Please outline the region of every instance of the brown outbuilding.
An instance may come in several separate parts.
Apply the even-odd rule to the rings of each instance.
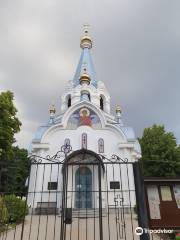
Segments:
[[[147,206],[148,210],[149,228],[152,229],[164,228],[165,229],[180,229],[180,178],[170,178],[150,177],[149,177],[144,178],[145,193]]]

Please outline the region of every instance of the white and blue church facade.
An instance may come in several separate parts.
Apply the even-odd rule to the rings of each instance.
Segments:
[[[61,108],[56,110],[54,104],[50,108],[50,118],[47,124],[39,127],[31,144],[31,148],[29,154],[41,157],[41,164],[32,164],[29,180],[28,203],[31,209],[37,209],[40,205],[41,207],[54,206],[60,211],[62,206],[63,182],[63,164],[52,164],[48,164],[47,156],[52,156],[56,154],[63,145],[71,145],[72,151],[67,154],[65,161],[77,163],[74,165],[68,165],[67,188],[67,206],[75,209],[80,208],[99,208],[99,175],[97,165],[90,164],[94,158],[101,162],[101,173],[102,207],[114,206],[114,198],[117,190],[111,191],[111,183],[116,183],[120,181],[120,189],[126,189],[127,184],[134,189],[134,180],[132,166],[128,169],[130,177],[127,183],[126,169],[122,167],[122,175],[120,179],[119,174],[119,169],[105,164],[112,155],[116,155],[130,162],[138,161],[141,156],[140,146],[131,127],[126,126],[123,122],[121,110],[119,104],[116,108],[115,114],[111,114],[110,95],[106,88],[104,83],[96,78],[95,72],[91,56],[92,40],[86,29],[81,39],[80,46],[82,50],[80,58],[73,80],[68,82],[61,99]],[[135,195],[131,195],[131,204],[135,205]],[[124,196],[124,204],[127,205],[129,201],[128,196]],[[109,195],[107,197],[107,190]],[[61,157],[63,158],[63,152]]]

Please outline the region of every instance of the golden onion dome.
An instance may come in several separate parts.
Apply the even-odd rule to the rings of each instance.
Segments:
[[[92,47],[92,40],[88,33],[88,32],[87,28],[84,32],[84,34],[81,39],[80,44],[80,46],[82,49],[87,48],[91,49]]]
[[[55,115],[56,109],[54,104],[52,104],[49,109],[50,114],[51,113],[54,113]]]
[[[89,75],[86,71],[86,69],[84,69],[84,71],[81,75],[79,79],[80,83],[81,84],[85,83],[89,85],[91,80]]]
[[[121,113],[122,111],[122,109],[120,105],[117,105],[116,108],[116,113]]]

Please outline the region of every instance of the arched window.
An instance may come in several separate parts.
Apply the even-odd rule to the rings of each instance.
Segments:
[[[69,95],[67,101],[67,103],[68,109],[71,105],[71,96]]]
[[[98,141],[98,149],[99,153],[104,153],[104,141],[101,137]]]
[[[64,141],[64,145],[70,145],[70,139],[68,138],[67,137]]]
[[[91,97],[89,92],[85,90],[86,91],[82,91],[81,94],[81,100],[91,101]]]
[[[104,101],[102,96],[100,96],[100,109],[103,110],[104,110]]]
[[[82,141],[82,145],[81,143],[82,147],[82,148],[87,149],[87,134],[85,133],[82,134],[82,140],[81,138]]]

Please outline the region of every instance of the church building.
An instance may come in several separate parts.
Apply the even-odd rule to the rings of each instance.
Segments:
[[[37,129],[34,139],[32,141],[29,153],[33,158],[29,180],[28,200],[28,204],[34,213],[40,208],[55,207],[60,212],[62,207],[64,194],[66,194],[66,207],[74,209],[98,209],[101,205],[103,209],[115,206],[115,200],[118,194],[122,194],[122,189],[126,189],[128,184],[129,189],[134,188],[134,179],[132,166],[122,166],[121,169],[110,164],[112,162],[136,162],[141,156],[140,146],[131,127],[125,125],[122,118],[122,112],[121,107],[117,105],[115,113],[111,113],[110,94],[101,80],[97,79],[91,55],[91,50],[94,45],[87,29],[86,28],[80,41],[81,53],[78,65],[74,75],[73,80],[68,81],[65,90],[61,97],[61,108],[57,110],[53,104],[50,108],[50,117],[48,122]],[[124,192],[123,201],[124,206],[128,206],[131,201],[131,206],[135,206],[135,195],[130,196]],[[130,177],[127,180],[127,170]],[[111,81],[115,83],[116,79]],[[67,172],[64,178],[65,171]]]

